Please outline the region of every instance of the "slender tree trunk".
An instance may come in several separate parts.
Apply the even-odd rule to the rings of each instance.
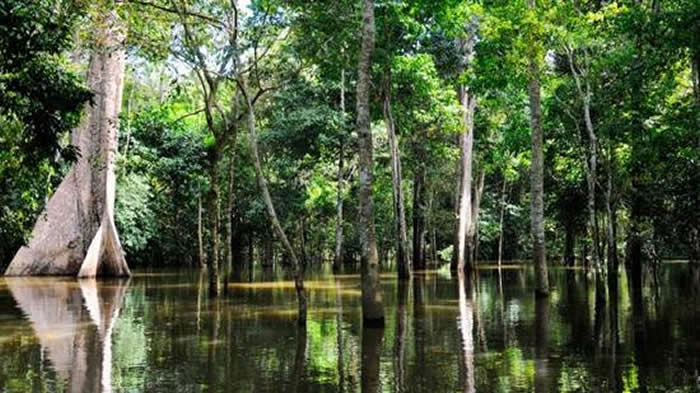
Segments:
[[[500,270],[502,264],[503,248],[504,222],[506,202],[507,192],[507,183],[504,175],[501,197],[499,221],[499,232],[498,255],[498,266]]]
[[[392,190],[396,231],[397,267],[399,279],[406,279],[410,278],[411,267],[408,252],[408,243],[406,223],[404,197],[402,185],[402,169],[398,136],[396,135],[395,124],[392,113],[391,104],[391,72],[387,69],[384,78],[383,114],[389,142],[392,171]]]
[[[340,272],[343,261],[343,227],[344,223],[343,218],[343,206],[344,176],[344,172],[345,137],[344,135],[340,143],[338,165],[337,193],[336,212],[336,225],[334,258],[333,271],[336,273]],[[340,104],[341,114],[343,118],[343,125],[345,125],[345,72],[343,68],[341,71],[341,81]]]
[[[362,42],[358,64],[357,97],[357,117],[356,126],[358,138],[359,158],[359,230],[362,258],[362,305],[364,326],[384,326],[384,314],[379,274],[379,261],[374,219],[372,190],[373,174],[373,154],[369,104],[371,79],[371,67],[375,41],[374,0],[363,0]]]
[[[617,275],[618,265],[616,230],[616,210],[613,193],[614,193],[613,178],[614,158],[612,155],[612,149],[610,149],[610,154],[608,168],[607,185],[607,189],[605,193],[606,211],[608,217],[607,222],[607,252],[608,274],[612,274]]]
[[[293,264],[293,273],[298,303],[298,325],[305,325],[307,318],[307,307],[306,292],[304,287],[303,274],[303,268],[282,227],[277,216],[269,191],[262,167],[258,150],[256,126],[256,122],[253,104],[247,92],[245,80],[241,79],[239,85],[246,100],[248,112],[248,125],[250,137],[250,143],[251,153],[256,174],[258,185],[262,194],[268,215],[272,223],[273,228],[276,232]]]
[[[423,150],[419,148],[417,152],[417,156],[420,162],[415,170],[413,186],[413,256],[412,260],[414,269],[423,270],[426,266],[425,261],[426,257],[425,252],[425,212],[426,208],[425,195],[425,185],[426,169],[422,162],[424,158]]]
[[[478,181],[472,194],[472,224],[468,236],[472,239],[473,249],[470,254],[470,266],[474,267],[476,263],[478,256],[479,237],[478,236],[478,227],[481,200],[483,193],[485,177],[485,173],[481,172],[478,177]]]
[[[459,175],[458,183],[459,183],[457,224],[454,250],[455,254],[451,268],[459,272],[464,271],[465,259],[471,255],[473,244],[473,238],[469,235],[473,224],[472,207],[472,176],[474,129],[474,114],[476,103],[475,98],[467,86],[459,86],[458,94],[464,117],[465,127],[459,139],[460,150]],[[467,38],[461,38],[457,40],[457,49],[460,57],[459,70],[460,74],[468,70],[474,57],[475,33],[476,27],[472,21],[468,26],[469,30]]]
[[[125,52],[123,45],[126,38],[126,28],[116,9],[103,12],[93,20],[95,44],[92,50],[88,71],[87,85],[95,95],[85,120],[72,132],[72,144],[79,149],[81,155],[59,186],[35,224],[28,245],[21,247],[6,270],[6,275],[76,275],[81,277],[108,276],[130,276],[114,221],[114,210],[116,185],[115,166],[123,85]]]
[[[201,190],[198,196],[198,238],[199,258],[200,268],[206,268],[206,257],[204,249],[203,234],[202,208]]]
[[[543,151],[543,134],[541,122],[540,86],[538,61],[532,54],[529,60],[529,87],[528,85],[531,125],[532,153],[530,173],[531,197],[531,221],[533,244],[533,257],[536,274],[536,292],[541,295],[548,295],[549,287],[545,245],[544,222],[544,174]],[[536,6],[534,0],[528,0],[528,7],[534,11]]]
[[[211,259],[209,265],[209,297],[217,297],[219,294],[219,251],[220,247],[219,232],[219,190],[218,169],[219,157],[218,146],[213,148],[210,165],[210,184],[209,205],[211,242]]]
[[[233,251],[232,247],[233,229],[232,220],[233,222],[234,206],[235,162],[235,142],[231,147],[231,156],[228,171],[228,191],[227,199],[225,224],[226,232],[224,249],[225,253],[226,269],[227,274],[232,270],[233,262]]]

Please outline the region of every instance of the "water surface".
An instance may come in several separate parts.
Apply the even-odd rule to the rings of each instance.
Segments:
[[[196,271],[137,272],[130,280],[84,281],[66,279],[0,278],[0,392],[528,392],[699,392],[700,382],[700,270],[684,264],[662,266],[656,275],[628,276],[621,270],[617,292],[606,280],[580,270],[554,270],[550,276],[554,291],[548,300],[534,299],[532,271],[518,266],[480,269],[472,283],[461,286],[447,274],[433,271],[417,274],[409,283],[399,284],[392,273],[384,273],[382,285],[387,321],[385,329],[362,329],[359,275],[312,272],[307,277],[310,310],[307,331],[297,329],[293,283],[280,272],[243,272],[228,283],[226,294],[216,300],[207,299],[206,277]]]

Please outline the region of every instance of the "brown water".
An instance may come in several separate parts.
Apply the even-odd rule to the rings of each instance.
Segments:
[[[206,298],[206,278],[195,271],[138,273],[128,281],[79,281],[63,279],[0,279],[0,392],[457,392],[700,392],[700,271],[687,265],[664,265],[656,277],[645,273],[643,284],[621,272],[618,293],[608,291],[603,281],[577,270],[553,270],[552,281],[555,290],[547,302],[534,299],[532,271],[514,266],[503,270],[501,277],[495,269],[480,269],[475,283],[461,287],[449,275],[433,272],[418,275],[407,285],[399,285],[391,273],[382,276],[387,323],[385,330],[362,329],[359,275],[309,274],[310,312],[306,334],[295,327],[296,307],[292,283],[277,273],[240,274],[246,282],[229,283],[228,293],[215,302]]]

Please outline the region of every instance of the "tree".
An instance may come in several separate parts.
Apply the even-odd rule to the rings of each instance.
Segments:
[[[359,201],[360,205],[359,220],[359,227],[361,248],[362,280],[362,299],[363,319],[365,326],[384,326],[384,314],[381,289],[379,284],[379,261],[375,228],[372,192],[373,170],[373,149],[369,101],[370,95],[372,55],[374,51],[375,37],[374,0],[364,0],[362,16],[363,23],[362,34],[362,43],[359,56],[356,100],[356,111],[357,115],[356,126],[358,137],[359,175]]]
[[[96,29],[94,48],[92,52],[88,72],[88,86],[96,94],[85,121],[73,131],[72,142],[79,150],[80,156],[49,202],[34,228],[29,244],[18,251],[6,272],[7,275],[77,275],[82,277],[99,275],[128,276],[130,272],[125,260],[114,220],[115,187],[116,181],[114,168],[117,149],[119,116],[123,83],[125,26],[116,9],[109,9],[99,13],[93,23]]]
[[[536,273],[536,292],[541,295],[547,295],[549,291],[545,243],[544,224],[544,190],[543,135],[541,113],[539,67],[539,58],[540,52],[535,31],[537,22],[536,18],[530,27],[531,52],[529,56],[529,82],[528,86],[530,109],[532,147],[531,176],[531,222],[533,245],[533,257]],[[528,6],[532,19],[536,17],[535,0],[528,0]]]

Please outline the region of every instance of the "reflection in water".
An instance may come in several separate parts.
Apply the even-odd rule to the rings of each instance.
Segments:
[[[401,284],[389,274],[381,276],[387,329],[363,329],[360,274],[333,275],[309,270],[308,280],[310,312],[306,330],[297,330],[293,281],[283,281],[284,273],[255,271],[252,283],[229,283],[229,295],[213,300],[206,296],[206,280],[196,271],[138,273],[129,283],[48,279],[0,279],[0,392],[184,392],[307,392],[311,393],[404,392],[430,393],[462,391],[471,392],[687,392],[700,391],[697,380],[700,365],[700,300],[698,293],[699,274],[687,265],[663,265],[658,272],[659,289],[652,288],[652,272],[619,276],[619,286],[611,286],[610,277],[599,278],[581,271],[552,269],[551,280],[554,290],[549,299],[538,299],[531,294],[535,276],[530,268],[479,269],[478,281],[457,281],[433,271],[416,274],[410,282]]]
[[[6,278],[5,282],[9,291],[19,307],[29,320],[43,351],[65,385],[65,391],[74,392],[95,392],[110,393],[112,389],[111,381],[112,361],[112,331],[119,313],[129,281],[112,281],[105,285],[98,285],[94,279],[74,281],[70,280],[54,280],[34,278]]]
[[[548,296],[535,296],[535,387],[535,393],[545,393],[549,392],[549,384],[548,380],[549,376],[548,362],[549,350],[549,302],[550,300]]]
[[[381,388],[380,375],[380,359],[384,329],[382,328],[362,328],[362,358],[361,381],[361,393],[379,393]]]
[[[459,295],[459,318],[458,323],[461,337],[465,376],[464,389],[464,393],[475,393],[474,364],[473,320],[472,288],[472,284],[469,279],[465,278],[463,274],[459,274],[458,289]]]

